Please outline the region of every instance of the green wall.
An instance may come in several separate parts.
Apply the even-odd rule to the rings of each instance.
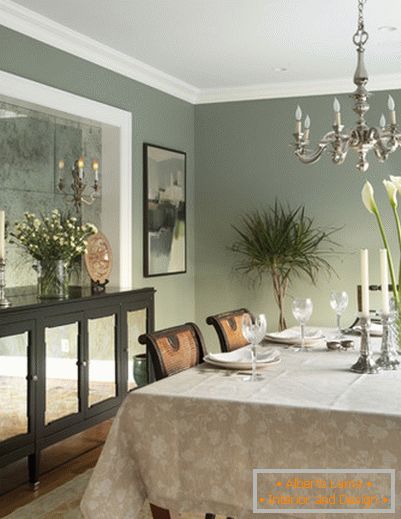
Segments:
[[[190,104],[122,76],[7,29],[0,26],[0,69],[45,84],[132,112],[133,116],[133,278],[135,287],[152,286],[156,287],[156,326],[161,327],[168,326],[182,321],[194,319],[194,152],[194,107]],[[188,243],[187,274],[160,278],[143,279],[142,274],[142,142],[149,142],[187,151],[187,199]]]
[[[347,288],[351,298],[346,320],[351,321],[355,310],[355,287],[359,280],[359,248],[371,248],[371,281],[378,281],[378,249],[380,245],[374,220],[361,205],[360,192],[365,176],[371,180],[378,193],[378,200],[384,207],[387,220],[391,217],[380,181],[390,174],[401,174],[401,153],[395,154],[383,165],[378,165],[373,155],[367,175],[360,174],[355,170],[356,157],[350,153],[345,165],[336,168],[326,156],[316,165],[307,167],[296,161],[288,144],[292,138],[294,112],[297,102],[312,119],[312,139],[317,140],[332,124],[332,96],[227,103],[193,106],[185,102],[0,26],[0,69],[133,112],[133,270],[135,287],[153,285],[157,290],[156,325],[160,327],[195,319],[201,326],[210,345],[216,344],[214,333],[203,324],[207,314],[241,306],[268,313],[270,329],[276,328],[276,311],[268,278],[260,287],[250,287],[247,281],[232,272],[233,256],[227,249],[235,237],[230,224],[237,223],[242,212],[255,208],[262,208],[272,203],[276,197],[292,206],[303,204],[320,225],[335,225],[343,228],[336,237],[345,252],[333,261],[339,277],[320,278],[317,288],[299,280],[291,289],[290,295],[310,295],[316,305],[311,324],[333,324],[334,318],[328,304],[329,289]],[[144,279],[142,275],[142,145],[144,141],[184,150],[187,154],[188,248],[188,273],[183,275]],[[373,98],[369,121],[376,125],[382,109],[386,108],[386,93],[377,93]],[[339,96],[343,109],[344,122],[348,127],[355,121],[348,96]],[[392,92],[397,105],[401,107],[401,92]],[[196,182],[194,169],[196,160]]]
[[[362,206],[360,192],[365,178],[370,179],[378,194],[378,202],[385,210],[385,215],[391,228],[391,216],[381,181],[390,174],[401,175],[401,152],[392,156],[384,165],[378,164],[374,154],[370,156],[370,168],[366,174],[361,174],[355,169],[356,157],[351,151],[344,166],[334,166],[326,155],[314,166],[305,166],[295,158],[289,145],[294,129],[294,112],[298,102],[312,118],[311,136],[313,143],[329,129],[332,123],[332,97],[321,96],[298,99],[284,99],[200,105],[195,108],[196,176],[196,315],[209,345],[216,344],[214,333],[203,324],[207,314],[244,306],[254,311],[268,313],[269,329],[277,329],[277,311],[273,302],[272,287],[268,277],[260,286],[250,287],[247,280],[232,272],[233,254],[226,248],[233,242],[234,234],[231,225],[239,222],[240,215],[249,210],[267,207],[277,198],[293,207],[304,203],[307,211],[319,225],[343,227],[336,237],[344,252],[332,261],[339,276],[328,279],[320,277],[317,288],[300,279],[291,287],[289,295],[312,297],[315,309],[310,325],[333,325],[335,321],[328,301],[330,289],[346,289],[350,296],[350,305],[343,324],[350,323],[356,311],[356,286],[359,281],[359,249],[365,247],[371,248],[371,283],[379,282],[379,264],[378,251],[380,244],[374,219]],[[387,98],[385,93],[376,93],[372,99],[368,118],[372,125],[378,124],[381,109],[385,110]],[[349,127],[355,119],[348,96],[338,96],[343,108],[343,123]],[[401,108],[401,92],[392,92],[396,102]],[[287,315],[290,324],[295,324],[289,309]]]

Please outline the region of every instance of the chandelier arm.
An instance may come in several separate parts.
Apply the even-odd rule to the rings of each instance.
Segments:
[[[295,150],[295,154],[299,160],[303,163],[308,165],[316,163],[320,158],[327,146],[327,144],[319,143],[318,147],[313,151],[308,151],[304,148],[299,148]]]

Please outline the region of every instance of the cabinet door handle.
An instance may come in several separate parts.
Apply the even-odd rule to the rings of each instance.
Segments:
[[[38,380],[38,376],[37,375],[33,375],[32,377],[32,381],[35,382],[39,381]]]
[[[82,365],[83,367],[87,367],[87,361],[82,361]]]

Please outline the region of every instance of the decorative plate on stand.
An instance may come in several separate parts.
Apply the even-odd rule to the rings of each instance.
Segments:
[[[91,279],[96,285],[105,285],[108,281],[112,268],[112,250],[109,241],[103,233],[99,232],[90,236],[87,241],[87,250],[85,256],[85,264]]]

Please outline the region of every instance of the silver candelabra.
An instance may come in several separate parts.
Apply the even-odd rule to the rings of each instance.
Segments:
[[[370,347],[370,318],[365,316],[361,316],[359,320],[361,328],[361,335],[360,356],[355,364],[351,366],[350,370],[357,373],[366,374],[375,374],[381,371],[381,369],[377,364],[373,358]]]
[[[398,358],[397,352],[395,350],[394,343],[392,335],[391,326],[394,322],[394,315],[386,315],[382,314],[382,323],[383,331],[381,347],[381,353],[379,357],[376,362],[378,366],[385,370],[393,370],[400,369],[400,362]]]
[[[4,259],[0,259],[0,308],[2,307],[3,308],[8,307],[12,304],[6,299],[5,292],[6,283],[5,280],[5,271],[6,263]]]

